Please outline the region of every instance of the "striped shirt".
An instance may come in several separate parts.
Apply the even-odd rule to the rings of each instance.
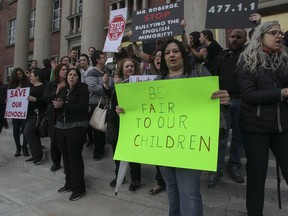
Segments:
[[[103,77],[105,73],[104,71],[101,71],[94,67],[94,68],[88,71],[86,75],[85,82],[88,86],[89,92],[89,105],[97,105],[102,97],[103,97]],[[112,86],[113,82],[113,80],[110,76],[109,81],[109,86]],[[101,104],[105,104],[106,99],[105,101],[104,97],[101,102]]]
[[[89,71],[88,72],[85,79],[85,83],[88,85],[89,95],[89,104],[92,105],[97,105],[102,97],[103,97],[103,80],[104,72],[100,71],[94,67],[94,68]],[[101,103],[104,104],[104,101],[103,99]]]

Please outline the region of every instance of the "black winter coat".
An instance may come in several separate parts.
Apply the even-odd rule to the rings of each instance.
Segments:
[[[238,69],[238,78],[243,98],[240,111],[240,126],[242,131],[257,133],[268,133],[268,134],[288,132],[288,105],[287,101],[281,98],[281,89],[287,87],[288,87],[288,71],[281,67],[277,68],[273,74],[271,70],[265,69],[259,69],[255,75],[249,71],[245,71],[242,66],[244,62],[240,62]],[[276,76],[273,80],[272,76]]]
[[[77,122],[86,121],[88,122],[88,111],[89,97],[89,93],[87,85],[83,83],[79,83],[79,85],[73,90],[68,94],[68,89],[67,87],[62,89],[57,96],[57,98],[62,98],[64,102],[62,107],[61,109],[57,109],[58,112],[57,117],[57,121],[64,123],[73,123]]]

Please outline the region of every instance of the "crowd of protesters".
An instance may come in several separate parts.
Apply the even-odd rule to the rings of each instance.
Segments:
[[[14,69],[7,87],[2,83],[2,77],[0,77],[0,115],[0,134],[2,129],[7,89],[30,87],[28,114],[26,120],[12,118],[13,128],[13,135],[16,147],[15,157],[32,155],[26,162],[32,162],[36,165],[41,164],[43,157],[43,149],[37,127],[37,122],[41,121],[44,115],[48,116],[48,133],[51,143],[50,150],[52,161],[51,171],[55,172],[61,168],[61,158],[63,162],[65,175],[65,185],[58,192],[73,191],[70,200],[77,200],[86,194],[82,153],[84,143],[94,145],[93,158],[96,162],[103,157],[106,143],[110,143],[115,153],[119,129],[119,115],[124,115],[125,107],[118,107],[114,84],[128,82],[129,76],[146,74],[157,75],[157,79],[171,79],[218,75],[220,90],[210,94],[212,99],[220,99],[221,120],[219,127],[219,143],[217,171],[209,173],[207,185],[211,189],[220,182],[223,172],[228,137],[232,128],[232,137],[227,170],[229,175],[235,183],[245,183],[241,169],[241,158],[247,156],[246,172],[247,176],[246,205],[249,216],[261,216],[264,204],[264,193],[268,162],[269,147],[274,154],[287,184],[288,182],[288,148],[286,144],[288,137],[288,72],[287,33],[282,33],[280,24],[276,21],[259,24],[251,33],[249,43],[247,43],[247,32],[243,29],[234,29],[230,31],[227,49],[223,49],[214,38],[211,30],[194,31],[189,34],[189,41],[183,30],[182,42],[173,38],[164,38],[156,41],[154,53],[145,53],[133,42],[128,50],[122,48],[115,55],[117,68],[113,72],[105,65],[107,58],[105,53],[92,47],[80,55],[78,60],[77,51],[72,49],[67,56],[63,56],[58,64],[54,60],[45,59],[40,70],[36,60],[32,61],[30,70],[25,73],[20,67]],[[148,192],[153,196],[167,188],[170,216],[203,215],[203,207],[200,189],[200,181],[201,171],[197,170],[155,166],[157,185]],[[101,108],[109,104],[109,110],[107,116],[108,129],[107,133],[90,127],[88,122],[98,104]],[[130,191],[137,191],[141,186],[141,163],[130,163],[131,177]],[[115,178],[109,183],[111,187],[115,187],[119,168],[119,161],[115,161]],[[259,21],[259,16],[252,15],[251,22]],[[20,139],[21,132],[23,132],[22,146]],[[185,22],[181,24],[184,30]]]

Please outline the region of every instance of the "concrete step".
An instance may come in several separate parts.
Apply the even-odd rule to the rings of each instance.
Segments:
[[[4,130],[0,136],[0,169],[4,172],[1,172],[0,189],[0,215],[6,216],[15,215],[58,215],[60,216],[77,215],[79,208],[84,209],[90,212],[81,215],[94,215],[98,211],[95,206],[106,216],[116,215],[121,216],[126,214],[119,211],[115,210],[115,206],[123,207],[127,208],[128,215],[135,216],[143,216],[154,215],[161,216],[167,215],[168,207],[167,200],[167,196],[165,192],[152,196],[148,194],[149,189],[155,185],[155,167],[150,165],[142,165],[142,186],[139,191],[132,193],[127,189],[130,183],[130,175],[128,170],[127,177],[127,183],[122,185],[117,197],[114,196],[114,188],[109,187],[109,183],[115,176],[114,171],[115,167],[112,157],[112,153],[111,146],[107,145],[105,154],[103,159],[96,162],[92,160],[93,152],[93,147],[84,147],[83,151],[83,155],[85,166],[85,179],[88,193],[83,202],[79,202],[74,205],[68,205],[69,212],[66,204],[62,206],[67,209],[60,210],[65,198],[57,194],[56,190],[64,184],[64,179],[63,168],[56,172],[51,172],[50,168],[52,164],[49,153],[50,146],[50,142],[48,138],[42,139],[42,143],[45,147],[47,152],[47,157],[43,164],[36,166],[34,164],[25,162],[25,158],[22,156],[17,158],[13,157],[15,151],[15,147],[12,135],[12,129]],[[242,216],[246,215],[245,201],[245,184],[237,184],[232,181],[224,168],[224,174],[219,185],[214,188],[207,188],[208,173],[204,171],[201,177],[201,189],[204,207],[204,216]],[[278,211],[276,180],[275,160],[272,158],[269,163],[265,194],[265,204],[264,215],[271,215],[284,216],[288,215],[288,187],[283,180],[281,184],[281,190],[283,209]],[[46,208],[46,203],[61,204],[54,208],[61,213],[49,213],[53,208]],[[20,214],[28,209],[36,209],[35,205],[41,214],[35,214]],[[14,195],[16,188],[21,188],[21,197],[15,197]],[[101,202],[100,207],[94,200],[107,200],[109,203]],[[28,199],[26,190],[31,190],[29,193],[30,199]],[[246,176],[244,166],[242,166],[243,175]],[[13,210],[8,212],[7,205]],[[243,158],[241,163],[245,164],[245,158]],[[16,174],[8,174],[12,172]],[[9,204],[4,205],[3,202]]]

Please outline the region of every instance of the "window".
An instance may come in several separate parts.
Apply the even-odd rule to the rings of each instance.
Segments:
[[[120,4],[120,8],[125,8],[125,1],[121,1]]]
[[[61,0],[54,0],[53,11],[53,15],[52,30],[55,31],[60,29],[61,17]]]
[[[9,83],[12,72],[14,68],[12,67],[14,66],[7,66],[5,69],[5,79],[6,83]]]
[[[9,28],[8,31],[8,45],[12,45],[15,44],[16,34],[16,18],[9,20],[8,27]]]
[[[131,17],[132,17],[132,13],[134,9],[133,6],[133,4],[134,6],[133,1],[128,1],[128,5],[125,7],[128,7],[128,16]]]
[[[138,10],[142,9],[143,1],[144,0],[138,0],[136,1],[128,1],[128,5],[125,5],[125,7],[128,7],[128,16],[129,16],[131,17],[135,7],[137,11]],[[134,4],[135,2],[136,4],[136,5]]]
[[[30,19],[30,29],[29,36],[30,38],[34,38],[35,28],[36,15],[36,11],[34,8],[31,12]]]
[[[143,9],[142,8],[143,1],[142,0],[138,0],[137,3],[137,10]]]
[[[76,13],[81,13],[83,8],[83,0],[77,0],[76,5]]]
[[[112,4],[111,9],[112,10],[116,10],[117,8],[117,4]]]

